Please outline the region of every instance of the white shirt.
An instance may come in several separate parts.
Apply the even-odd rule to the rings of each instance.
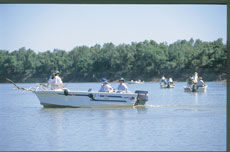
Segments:
[[[127,84],[121,83],[123,84],[119,84],[118,87],[118,91],[116,92],[120,92],[118,93],[125,91],[126,93],[128,89],[126,85]]]
[[[169,78],[169,82],[173,82],[172,78]]]
[[[62,88],[62,85],[63,83],[60,77],[58,76],[54,76],[56,77],[52,80],[54,81],[53,88],[56,89]]]
[[[195,83],[197,83],[198,79],[198,75],[193,75],[194,84]]]
[[[204,85],[204,81],[202,80],[198,80],[198,86],[203,86]]]
[[[52,76],[48,81],[48,87],[50,87],[53,91],[54,87],[54,82],[55,84],[54,77],[52,80]]]
[[[104,84],[106,85],[103,84],[99,90],[99,92],[111,92],[113,90],[112,87],[108,84]]]

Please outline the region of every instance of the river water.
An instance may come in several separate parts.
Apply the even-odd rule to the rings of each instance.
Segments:
[[[112,151],[174,151],[226,151],[226,83],[220,82],[207,82],[208,87],[206,93],[192,93],[184,92],[182,87],[187,84],[184,82],[175,82],[175,88],[167,89],[160,89],[159,83],[153,82],[146,82],[143,84],[127,84],[130,91],[141,90],[149,90],[149,100],[144,107],[136,108],[43,108],[40,104],[36,96],[31,92],[24,92],[20,90],[14,90],[12,84],[0,84],[0,151],[84,151]],[[64,86],[70,89],[87,91],[90,87],[94,91],[99,89],[101,83],[66,83]],[[19,86],[26,87],[34,86],[37,84],[18,84]],[[112,87],[117,87],[118,83],[111,83]]]

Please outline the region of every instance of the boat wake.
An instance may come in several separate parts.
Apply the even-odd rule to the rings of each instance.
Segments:
[[[158,108],[180,108],[195,109],[220,109],[218,108],[222,109],[224,109],[227,107],[225,106],[214,106],[208,105],[210,106],[204,105],[145,105],[145,107]]]

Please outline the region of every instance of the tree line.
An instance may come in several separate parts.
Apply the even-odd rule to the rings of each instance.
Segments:
[[[16,82],[46,82],[50,76],[54,71],[59,70],[62,78],[64,82],[74,82],[99,81],[100,77],[105,77],[111,81],[117,80],[121,77],[123,77],[127,80],[135,80],[140,79],[146,81],[158,80],[163,74],[167,77],[171,77],[175,80],[181,81],[185,81],[187,77],[197,71],[204,80],[209,81],[225,79],[226,75],[226,44],[223,44],[223,40],[220,38],[212,42],[205,42],[198,39],[196,40],[190,39],[189,41],[185,40],[179,40],[171,44],[163,43],[158,43],[153,40],[146,40],[142,42],[133,42],[130,44],[121,44],[116,46],[112,43],[106,43],[102,46],[98,44],[91,47],[85,46],[78,46],[69,51],[55,49],[52,51],[41,52],[37,53],[30,49],[23,47],[18,50],[10,52],[6,50],[0,50],[0,82],[6,82],[4,78],[9,78]]]

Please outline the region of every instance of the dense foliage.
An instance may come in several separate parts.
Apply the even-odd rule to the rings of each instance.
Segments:
[[[0,81],[5,82],[4,78],[9,78],[17,82],[45,82],[54,70],[59,70],[64,81],[64,82],[83,81],[98,81],[101,77],[105,77],[112,81],[123,77],[127,80],[135,80],[139,79],[149,81],[159,79],[162,75],[169,76],[176,80],[185,80],[187,76],[191,75],[196,71],[206,80],[219,80],[224,78],[226,71],[226,45],[224,45],[221,39],[211,42],[203,42],[199,39],[195,41],[191,38],[189,41],[183,40],[179,40],[173,44],[161,43],[159,44],[152,40],[140,42],[134,42],[130,44],[121,44],[116,46],[112,43],[107,43],[102,46],[100,45],[96,45],[91,47],[81,46],[76,47],[68,52],[64,50],[58,50],[35,53],[33,50],[24,48],[11,52],[3,50],[0,50]]]

